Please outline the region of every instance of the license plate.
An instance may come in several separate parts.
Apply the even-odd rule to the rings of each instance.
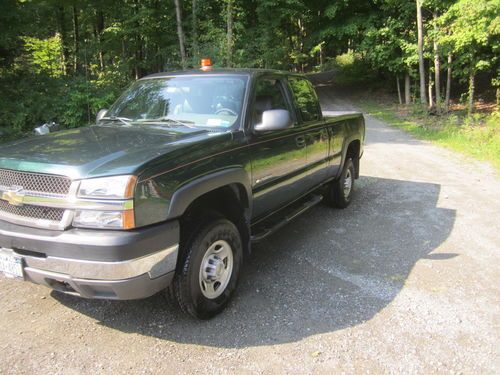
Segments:
[[[13,254],[12,250],[8,249],[3,249],[3,247],[0,251],[0,273],[4,273],[5,276],[13,278],[23,278],[23,273],[22,258]]]

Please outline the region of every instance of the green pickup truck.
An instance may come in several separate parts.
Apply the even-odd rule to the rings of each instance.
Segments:
[[[133,83],[109,110],[100,110],[95,125],[33,137],[0,146],[0,273],[47,286],[58,291],[87,298],[114,299],[141,299],[164,290],[187,313],[201,319],[211,318],[225,307],[236,287],[244,256],[250,253],[252,242],[261,241],[298,215],[323,200],[335,207],[345,208],[351,200],[362,154],[365,129],[363,116],[358,113],[322,112],[314,88],[304,76],[271,70],[205,69],[185,72],[152,74]]]

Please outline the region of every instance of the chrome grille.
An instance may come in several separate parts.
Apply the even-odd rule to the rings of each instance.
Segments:
[[[35,206],[28,205],[20,206],[15,206],[8,203],[6,201],[0,200],[0,211],[3,212],[21,217],[37,219],[42,219],[51,221],[58,222],[62,221],[65,210],[63,209],[47,207]]]
[[[22,187],[24,191],[35,192],[41,194],[45,194],[68,195],[72,181],[66,177],[53,175],[16,171],[4,169],[0,169],[0,186],[9,189],[14,186],[18,186]]]

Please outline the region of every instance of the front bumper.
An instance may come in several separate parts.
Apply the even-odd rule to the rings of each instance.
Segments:
[[[14,255],[22,258],[24,279],[69,294],[77,295],[88,298],[113,299],[139,299],[153,295],[169,285],[173,277],[177,260],[179,236],[179,224],[175,221],[132,231],[105,231],[74,229],[58,232],[23,227],[0,221],[0,246],[3,252],[10,252]]]

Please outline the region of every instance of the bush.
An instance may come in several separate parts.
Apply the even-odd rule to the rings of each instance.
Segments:
[[[334,70],[336,73],[334,81],[337,84],[341,86],[356,86],[374,81],[376,77],[376,72],[374,72],[369,64],[362,58],[361,54],[350,51],[346,53],[339,55],[334,58],[329,58],[325,64],[321,68],[322,71],[327,71]]]
[[[53,121],[60,124],[62,128],[74,128],[92,123],[98,110],[110,106],[128,82],[127,77],[117,72],[110,71],[103,73],[95,79],[89,80],[82,76],[71,78],[50,76],[43,73],[34,74],[26,71],[19,71],[14,74],[0,76],[0,85],[3,89],[0,94],[0,142],[20,137],[30,132],[35,127],[46,122]]]

